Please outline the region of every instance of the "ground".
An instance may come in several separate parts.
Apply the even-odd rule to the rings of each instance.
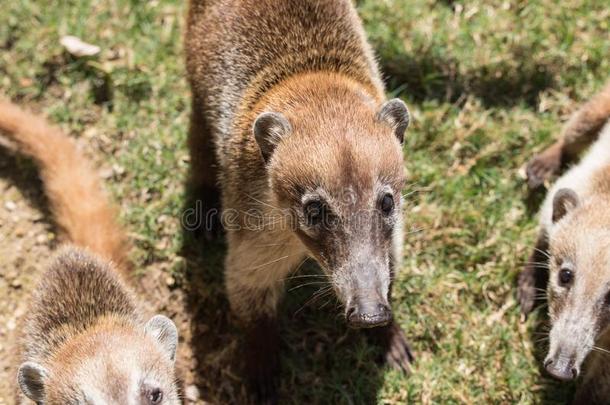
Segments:
[[[418,358],[410,377],[376,366],[377,354],[358,333],[348,330],[332,306],[314,304],[300,308],[316,290],[306,287],[290,292],[282,314],[282,403],[400,404],[405,403],[566,403],[574,387],[549,380],[539,366],[544,349],[544,307],[523,323],[515,300],[515,277],[529,254],[536,232],[535,214],[543,193],[529,194],[521,174],[525,161],[555,138],[570,112],[602,85],[610,72],[609,10],[605,1],[503,1],[361,0],[356,3],[384,71],[390,94],[404,98],[414,115],[405,143],[405,163],[412,184],[404,191],[409,203],[405,214],[408,226],[404,264],[395,284],[394,307],[397,318],[412,340]],[[96,163],[121,212],[135,246],[132,256],[140,275],[139,291],[160,311],[175,318],[182,336],[178,364],[189,403],[243,403],[244,390],[234,358],[240,337],[229,316],[222,280],[223,243],[202,250],[180,227],[185,202],[184,182],[189,162],[185,146],[189,112],[189,91],[185,80],[181,36],[186,2],[174,0],[147,1],[7,1],[0,16],[0,91],[18,103],[43,113],[76,138]],[[12,404],[14,335],[37,277],[55,248],[55,227],[49,219],[34,164],[0,146],[0,403]],[[67,54],[58,42],[62,35],[74,35],[103,48],[98,56],[80,59]]]

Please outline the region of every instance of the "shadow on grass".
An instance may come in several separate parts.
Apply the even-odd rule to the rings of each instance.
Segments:
[[[8,179],[10,183],[19,189],[22,194],[34,208],[40,212],[44,218],[51,220],[51,215],[47,198],[44,192],[42,181],[40,179],[38,169],[32,160],[26,157],[20,156],[18,152],[0,145],[0,177]]]
[[[376,403],[377,394],[383,382],[383,369],[376,364],[379,354],[362,333],[348,329],[335,307],[334,299],[321,307],[320,303],[304,305],[318,289],[306,287],[288,291],[299,283],[288,284],[286,298],[281,306],[280,320],[281,340],[281,355],[280,404],[367,404]],[[182,254],[187,265],[183,275],[183,287],[187,296],[185,310],[190,314],[193,351],[196,359],[196,382],[204,399],[212,403],[225,404],[248,404],[246,387],[241,377],[240,348],[242,339],[225,294],[223,275],[223,264],[226,248],[223,242],[204,242],[191,232],[184,230]],[[309,273],[318,271],[316,264],[307,264],[302,271]]]
[[[480,66],[470,71],[460,72],[459,61],[439,56],[429,52],[424,51],[416,54],[401,54],[381,60],[382,70],[386,76],[388,88],[406,92],[415,102],[422,102],[428,100],[436,100],[442,102],[456,102],[468,94],[477,97],[485,107],[508,107],[523,103],[530,106],[536,106],[541,92],[556,86],[553,73],[554,67],[549,63],[542,63],[535,61],[527,61],[516,67],[506,62]],[[522,50],[523,55],[528,55],[527,50]]]

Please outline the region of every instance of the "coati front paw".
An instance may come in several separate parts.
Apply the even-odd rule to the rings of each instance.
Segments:
[[[370,329],[369,332],[374,341],[382,348],[383,354],[383,362],[393,368],[408,374],[411,372],[411,366],[414,362],[415,358],[411,349],[405,333],[399,325],[393,320],[389,325],[377,328]]]
[[[561,166],[561,145],[554,145],[532,158],[527,165],[526,171],[527,177],[527,182],[530,189],[535,189],[543,185],[544,183],[549,177],[558,172]]]
[[[278,394],[277,389],[279,373],[279,335],[276,321],[268,319],[261,319],[248,328],[246,335],[245,350],[245,372],[252,398],[255,404],[273,405],[278,403]]]
[[[251,377],[249,382],[252,395],[253,403],[259,405],[275,405],[279,403],[277,388],[277,370],[271,370],[268,368],[263,368],[259,370],[257,375]]]

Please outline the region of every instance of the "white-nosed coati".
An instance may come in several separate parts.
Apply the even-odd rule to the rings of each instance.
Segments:
[[[228,247],[225,274],[231,307],[246,326],[246,369],[258,397],[273,400],[278,346],[276,311],[284,289],[284,280],[308,255],[320,263],[345,310],[346,319],[352,327],[375,327],[391,365],[408,370],[412,357],[403,332],[393,321],[389,303],[393,269],[400,265],[402,243],[401,191],[405,184],[401,143],[410,118],[405,104],[397,99],[386,101],[377,65],[351,0],[191,0],[186,35],[187,68],[193,95],[190,144],[192,172],[190,185],[208,209],[216,209],[220,190],[225,217]]]
[[[49,405],[82,404],[179,404],[174,371],[174,361],[177,345],[177,330],[172,321],[160,314],[143,323],[138,301],[116,270],[127,273],[128,266],[126,237],[117,222],[116,215],[87,159],[78,150],[75,143],[58,129],[50,126],[43,119],[28,113],[7,101],[0,100],[0,135],[6,135],[17,144],[19,150],[30,156],[38,163],[52,212],[66,239],[77,246],[62,249],[49,268],[42,276],[22,325],[20,364],[15,377],[18,403],[35,403]],[[86,252],[85,248],[97,254],[100,258]]]
[[[549,192],[541,210],[540,219],[541,229],[537,247],[519,278],[519,297],[522,311],[526,314],[532,310],[539,287],[547,280],[547,296],[552,327],[549,336],[549,351],[544,364],[550,374],[562,380],[572,380],[582,374],[583,378],[573,402],[578,404],[607,403],[610,398],[610,363],[607,359],[610,342],[610,141],[610,84],[574,114],[564,130],[564,138],[532,161],[529,172],[541,178],[557,170],[561,162],[597,139],[580,162],[558,179]]]

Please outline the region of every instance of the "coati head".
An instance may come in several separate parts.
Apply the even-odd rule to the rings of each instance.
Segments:
[[[402,152],[403,135],[409,123],[409,113],[405,104],[398,98],[376,106],[357,97],[341,94],[342,89],[332,89],[333,97],[325,98],[322,94],[309,95],[314,102],[301,109],[289,110],[285,113],[269,112],[260,114],[254,123],[253,131],[268,171],[274,201],[277,206],[292,213],[291,228],[327,274],[340,301],[345,307],[345,314],[349,325],[356,328],[380,326],[388,323],[392,316],[389,304],[389,294],[392,277],[392,261],[397,245],[401,245],[401,219],[402,192],[405,182]]]
[[[77,336],[65,344],[44,364],[29,361],[22,364],[18,372],[18,383],[23,394],[38,404],[51,405],[98,405],[115,404],[136,405],[179,404],[179,400],[174,375],[174,362],[178,337],[176,328],[172,321],[162,315],[156,315],[140,330],[132,325],[109,320]]]
[[[552,211],[552,225],[549,231],[549,246],[550,250],[548,294],[549,310],[552,326],[550,333],[550,348],[544,364],[547,371],[556,378],[563,380],[573,380],[579,375],[583,361],[594,348],[598,339],[608,329],[610,318],[610,218],[601,208],[605,204],[593,196],[582,201],[572,189],[561,189],[554,195]]]

